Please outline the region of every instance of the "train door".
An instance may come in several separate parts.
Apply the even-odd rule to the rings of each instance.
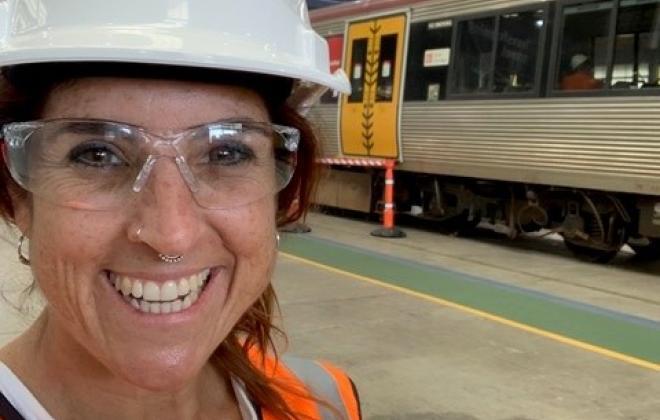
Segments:
[[[343,154],[355,156],[401,159],[399,138],[400,104],[402,97],[402,89],[408,16],[405,12],[400,14],[383,16],[348,23],[346,28],[344,69],[350,78],[353,92],[349,95],[342,95],[339,111],[340,115],[340,146]]]

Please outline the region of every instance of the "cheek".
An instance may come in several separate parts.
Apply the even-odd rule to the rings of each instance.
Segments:
[[[275,204],[269,202],[268,205],[251,206],[233,212],[232,217],[233,222],[228,224],[221,235],[226,248],[234,255],[235,261],[232,276],[232,296],[240,308],[234,307],[239,312],[246,310],[263,292],[270,281],[276,257],[276,243]]]
[[[214,223],[227,248],[238,257],[257,259],[264,256],[262,252],[271,250],[270,255],[276,244],[276,225],[275,214],[276,204],[273,200],[263,201],[231,211],[228,218]]]
[[[67,261],[75,262],[84,265],[98,263],[100,258],[116,236],[118,229],[115,221],[100,213],[89,213],[56,206],[45,206],[36,204],[33,211],[31,233],[31,242],[38,262]]]
[[[70,319],[74,313],[82,311],[93,298],[94,286],[106,255],[116,235],[117,228],[101,215],[81,212],[61,207],[44,205],[35,202],[30,233],[30,252],[34,277],[49,303],[51,307],[58,307],[65,318]]]

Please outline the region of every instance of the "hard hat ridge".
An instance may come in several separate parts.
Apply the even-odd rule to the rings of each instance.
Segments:
[[[327,44],[310,26],[305,0],[139,0],[7,0],[0,4],[0,67],[21,64],[64,62],[117,62],[201,67],[268,74],[315,83],[347,93],[351,89],[345,75],[330,74]]]

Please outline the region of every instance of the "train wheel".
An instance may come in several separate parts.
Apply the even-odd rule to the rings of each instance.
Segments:
[[[642,261],[652,261],[660,259],[660,239],[651,239],[649,245],[644,246],[636,245],[629,245],[635,252],[635,259]]]
[[[593,263],[600,263],[604,264],[609,262],[617,256],[619,250],[613,250],[611,249],[607,250],[594,248],[573,242],[565,237],[564,240],[564,245],[572,252],[574,256],[580,260]]]

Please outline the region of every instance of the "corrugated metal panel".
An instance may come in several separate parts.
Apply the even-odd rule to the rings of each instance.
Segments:
[[[514,7],[537,3],[542,4],[547,0],[441,0],[414,5],[411,9],[411,20],[414,22],[484,12],[491,10]],[[317,32],[324,36],[340,33],[344,33],[344,19],[314,23],[314,27]],[[355,19],[361,17],[357,14],[349,19]]]
[[[468,14],[479,13],[491,10],[505,8],[514,7],[536,3],[543,3],[544,0],[443,0],[439,0],[420,5],[413,8],[411,20],[414,22],[447,17],[458,16]]]
[[[599,98],[469,101],[452,101],[437,103],[406,103],[403,108],[402,125],[402,145],[404,162],[399,169],[427,173],[532,183],[660,195],[660,102],[656,97],[642,98]],[[324,157],[340,157],[337,133],[337,107],[329,105],[316,106],[310,115],[320,135]]]
[[[316,105],[309,113],[308,118],[313,124],[319,138],[321,144],[320,157],[336,157],[340,156],[339,150],[337,130],[337,114],[338,110],[336,105]]]
[[[403,109],[402,128],[404,164],[401,169],[445,174],[581,187],[587,185],[594,188],[638,192],[660,192],[660,103],[657,98],[641,98],[555,99],[503,101],[454,101],[437,104],[419,103],[406,103]]]

